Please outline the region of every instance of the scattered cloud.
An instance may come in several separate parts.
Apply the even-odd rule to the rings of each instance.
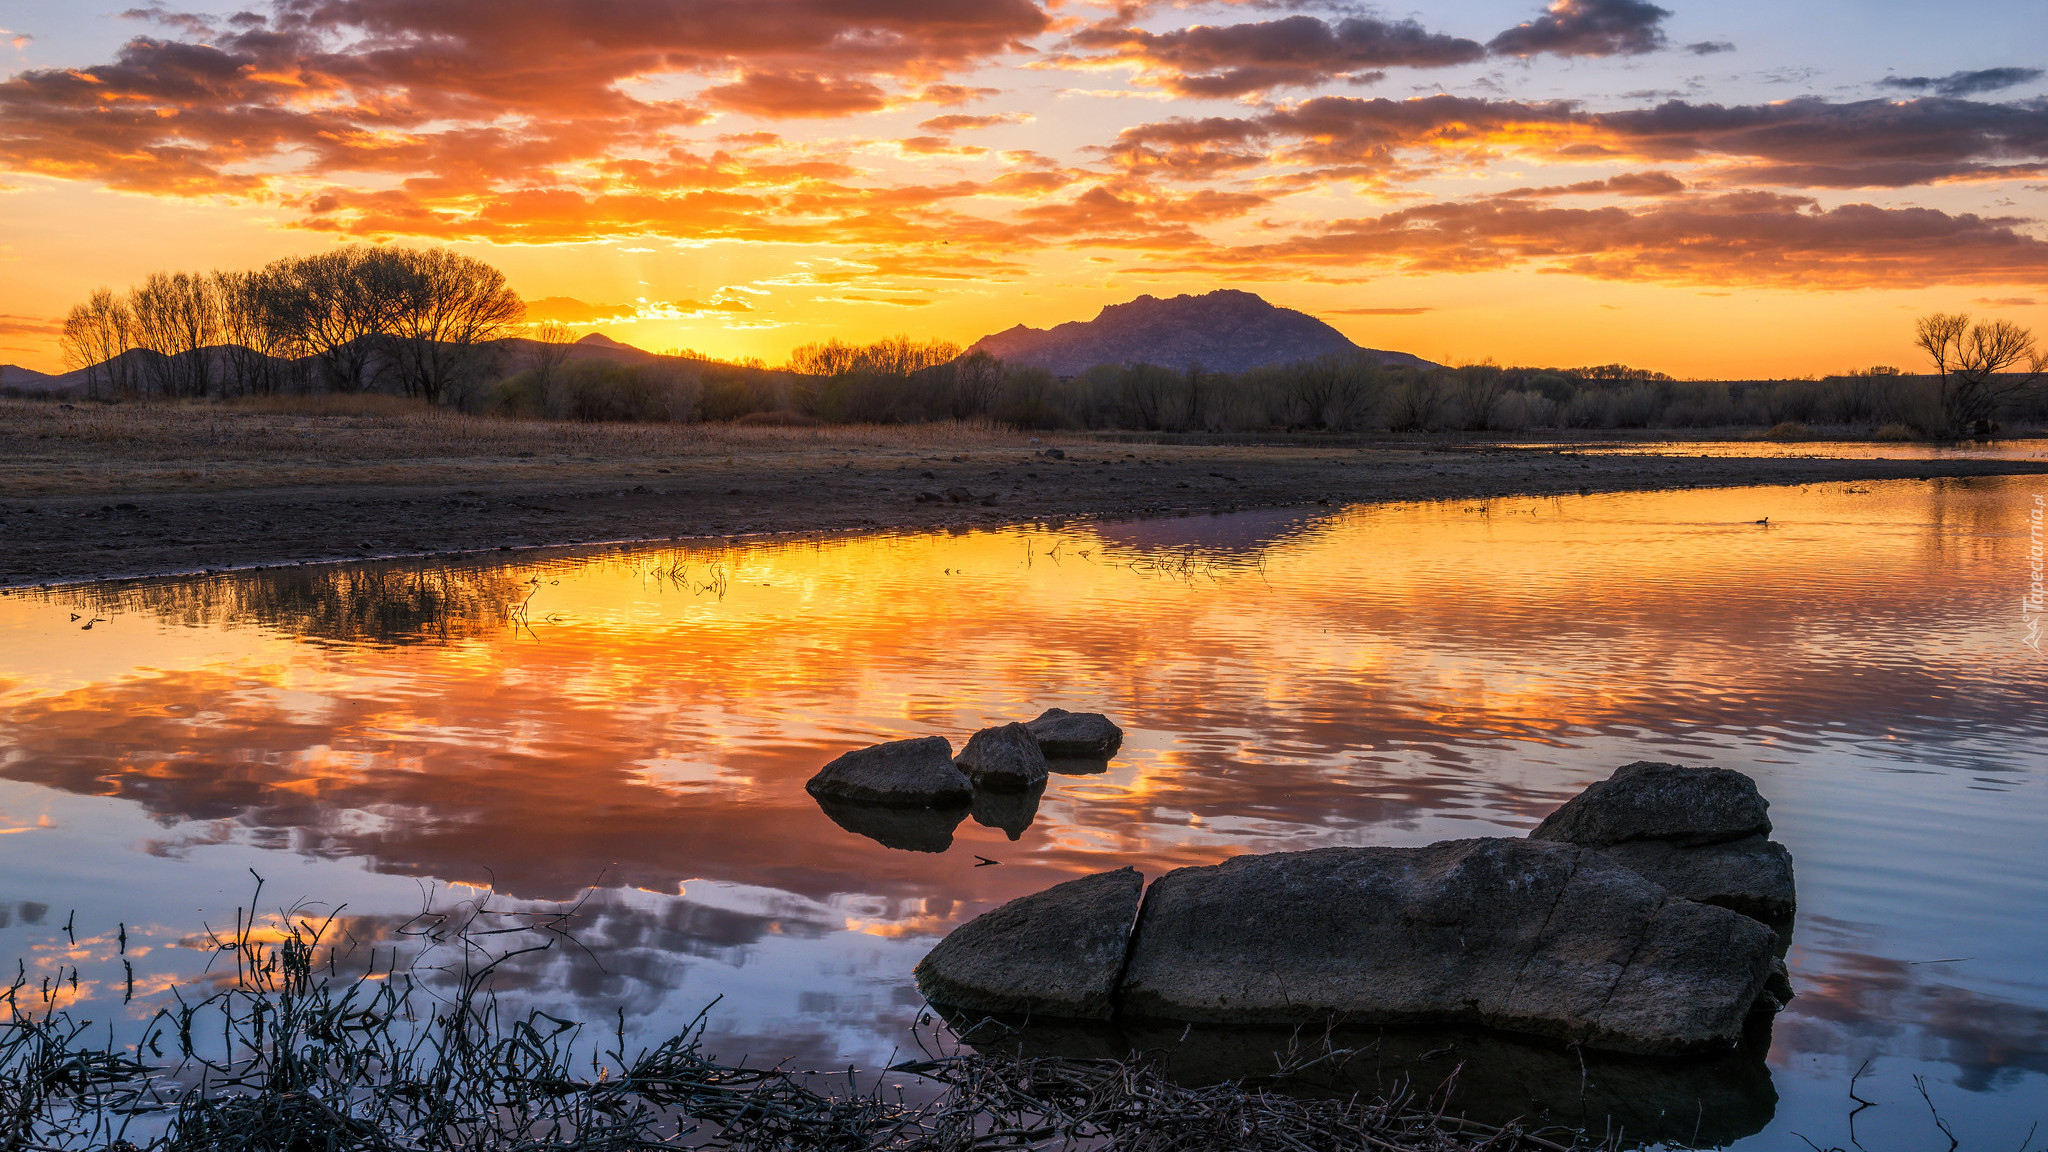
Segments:
[[[1126,128],[1104,151],[1112,162],[1132,174],[1198,181],[1277,164],[1294,167],[1311,179],[1393,180],[1511,153],[1545,161],[1689,163],[1720,181],[1799,187],[1900,187],[1939,180],[2029,177],[2048,170],[2048,105],[1983,103],[1936,97],[1837,103],[1815,98],[1735,106],[1670,100],[1651,108],[1595,113],[1569,101],[1499,101],[1440,95],[1400,101],[1326,96],[1241,117],[1178,118]]]
[[[589,304],[575,298],[563,296],[551,296],[527,302],[526,321],[534,323],[551,321],[572,324],[599,323],[631,318],[634,312],[634,305],[601,305]]]
[[[737,82],[706,88],[702,97],[717,106],[766,118],[835,118],[884,109],[888,102],[882,88],[865,80],[839,79],[807,72],[750,72]]]
[[[1982,306],[2004,308],[2029,307],[2037,305],[2037,299],[2032,297],[1978,297],[1973,299],[1972,303]]]
[[[1540,54],[1588,56],[1637,55],[1663,48],[1666,39],[1660,23],[1672,12],[1642,0],[1554,0],[1542,16],[1496,35],[1486,46],[1495,53],[1525,57]]]
[[[978,130],[1004,125],[1030,122],[1034,117],[1025,113],[1002,113],[982,115],[960,114],[946,114],[919,122],[918,127],[928,132],[941,134],[965,130]]]
[[[1906,77],[1890,76],[1878,81],[1878,86],[1911,91],[1931,91],[1940,96],[1962,97],[2002,90],[2039,79],[2044,75],[2043,69],[2018,67],[1999,67],[1973,71],[1960,71],[1941,77]]]
[[[1700,41],[1684,45],[1685,50],[1695,55],[1703,56],[1736,51],[1736,45],[1728,41]]]
[[[1353,15],[1332,23],[1300,13],[1271,21],[1220,26],[1198,25],[1162,33],[1116,24],[1087,27],[1070,36],[1070,46],[1087,54],[1058,57],[1059,62],[1094,66],[1121,65],[1138,69],[1140,82],[1156,85],[1175,95],[1193,97],[1233,97],[1280,88],[1313,86],[1338,78],[1377,79],[1384,74],[1368,71],[1390,67],[1438,67],[1481,60],[1486,52],[1476,41],[1432,32],[1412,20],[1393,22]]]
[[[853,293],[848,293],[833,298],[845,302],[868,303],[912,308],[928,306],[934,302],[929,298],[894,297],[884,297]]]
[[[0,314],[0,335],[10,336],[25,335],[55,335],[63,331],[62,320],[47,318]]]
[[[1824,208],[1811,198],[1752,191],[1657,202],[1639,207],[1565,208],[1495,197],[1397,210],[1380,216],[1337,221],[1275,243],[1216,250],[1205,255],[1216,264],[1333,266],[1352,273],[1372,267],[1414,273],[1528,268],[1595,279],[1718,286],[1732,284],[1808,289],[1873,286],[1918,287],[1948,283],[2048,282],[2048,242],[2021,232],[2022,220],[1860,204]]]

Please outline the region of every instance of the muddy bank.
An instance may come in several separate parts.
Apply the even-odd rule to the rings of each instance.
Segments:
[[[562,426],[534,422],[239,415],[189,410],[73,411],[9,403],[0,442],[0,586],[401,555],[422,555],[621,540],[986,524],[1075,517],[1126,518],[1287,506],[1735,486],[2048,473],[2048,463],[2004,460],[1914,460],[1583,455],[1562,450],[1450,451],[1420,447],[1307,447],[1123,444],[965,428],[765,429],[695,426]]]

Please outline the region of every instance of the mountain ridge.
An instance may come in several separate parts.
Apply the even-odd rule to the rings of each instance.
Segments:
[[[1043,368],[1060,376],[1078,375],[1097,365],[1142,362],[1180,370],[1195,364],[1209,370],[1230,373],[1329,355],[1369,355],[1389,366],[1436,367],[1440,366],[1406,352],[1363,348],[1323,321],[1297,310],[1276,306],[1253,293],[1232,289],[1220,289],[1201,295],[1185,294],[1165,299],[1143,294],[1126,303],[1105,305],[1093,320],[1066,322],[1044,330],[1020,324],[977,340],[967,351],[982,351],[1014,365]]]

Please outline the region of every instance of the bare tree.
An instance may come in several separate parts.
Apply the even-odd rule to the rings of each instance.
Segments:
[[[210,349],[220,341],[219,303],[210,280],[205,274],[153,273],[139,286],[132,289],[125,304],[132,318],[132,338],[136,346],[155,354],[147,359],[144,371],[151,377],[159,394],[168,397],[202,396],[210,389]]]
[[[954,417],[962,419],[986,416],[994,409],[1002,390],[1005,374],[1003,362],[984,350],[977,349],[951,362],[954,373]]]
[[[1460,379],[1459,395],[1467,430],[1493,430],[1509,388],[1506,375],[1500,367],[1491,363],[1468,365],[1458,370]]]
[[[358,392],[375,383],[373,370],[384,350],[380,345],[403,290],[403,276],[387,250],[352,245],[311,256],[279,259],[267,267],[269,323],[293,345],[298,353],[316,358],[326,385],[337,392]]]
[[[86,395],[93,399],[131,392],[134,386],[131,360],[122,357],[131,346],[132,318],[125,304],[105,286],[94,291],[87,302],[72,307],[67,315],[60,341],[60,349],[68,368],[83,371]]]
[[[573,332],[567,325],[557,321],[546,321],[532,328],[529,356],[530,365],[543,388],[552,381],[574,349]],[[695,359],[705,359],[700,355],[694,355]]]
[[[404,391],[436,403],[480,371],[486,347],[506,337],[524,313],[524,305],[498,270],[480,261],[445,249],[404,250],[387,251],[394,287],[388,333]]]
[[[263,271],[215,272],[211,276],[219,307],[224,391],[269,395],[284,389],[293,374],[291,360],[296,351],[289,334],[277,328],[278,312],[272,305],[277,288],[274,277]]]
[[[1940,405],[1946,433],[1983,435],[1994,430],[2000,406],[2035,384],[2048,369],[2048,356],[2037,350],[2031,330],[2005,319],[1973,324],[1967,313],[1934,313],[1920,318],[1916,325],[1916,344],[1930,356],[1940,377]],[[2024,363],[2025,371],[2015,370]]]

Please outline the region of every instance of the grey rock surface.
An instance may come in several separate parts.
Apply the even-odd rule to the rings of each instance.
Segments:
[[[999,791],[1021,792],[1043,784],[1047,775],[1046,759],[1037,741],[1023,724],[1015,722],[978,731],[972,736],[956,759],[957,766],[977,788]]]
[[[955,929],[915,967],[918,989],[932,1002],[978,1013],[1043,1014],[1073,1019],[1109,1020],[1113,1013],[1113,995],[1143,891],[1143,879],[1134,869],[1126,868],[1072,880],[1009,902]]]
[[[916,806],[967,805],[973,792],[971,782],[953,763],[950,742],[939,735],[884,743],[851,751],[831,761],[807,782],[806,789],[811,795],[865,803]]]
[[[1663,841],[1690,847],[1727,842],[1771,833],[1768,806],[1749,777],[1733,770],[1640,761],[1618,767],[1608,779],[1595,783],[1557,809],[1530,834],[1531,839],[1604,847],[1636,841]]]
[[[1637,840],[1602,849],[1602,855],[1656,882],[1678,897],[1724,907],[1772,924],[1788,921],[1796,910],[1796,893],[1791,854],[1783,845],[1756,834],[1734,841],[1689,848],[1666,841]]]
[[[1440,1023],[1477,1025],[1547,1036],[1616,1051],[1672,1054],[1734,1045],[1769,975],[1775,936],[1760,923],[1728,910],[1679,900],[1635,872],[1577,846],[1529,840],[1476,839],[1412,848],[1344,848],[1240,857],[1219,865],[1179,869],[1157,880],[1146,899],[1117,1001],[1129,1016],[1220,1023]]]
[[[1100,713],[1074,713],[1058,708],[1050,708],[1026,725],[1046,758],[1071,761],[1106,761],[1120,749],[1124,732]]]

